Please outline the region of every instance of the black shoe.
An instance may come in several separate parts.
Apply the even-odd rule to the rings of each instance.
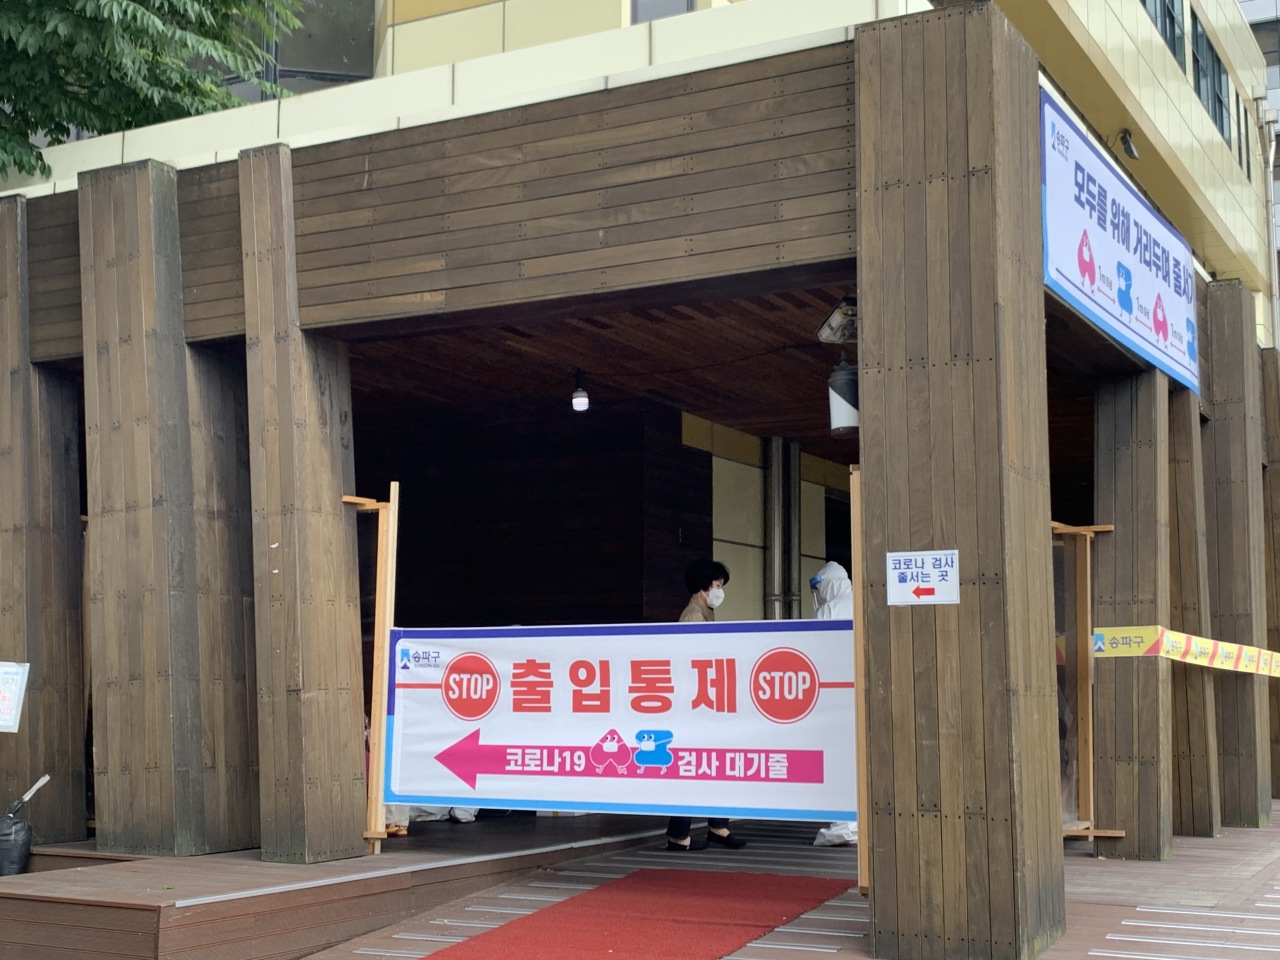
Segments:
[[[714,832],[709,831],[707,835],[707,842],[735,850],[744,848],[747,844],[747,841],[731,833],[722,836]]]
[[[672,852],[686,852],[704,850],[708,845],[706,840],[695,840],[690,838],[688,845],[679,843],[668,836],[665,850]]]

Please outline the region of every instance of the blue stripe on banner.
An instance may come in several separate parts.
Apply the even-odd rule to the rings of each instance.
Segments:
[[[455,806],[474,807],[478,804],[491,809],[534,810],[673,816],[716,817],[812,821],[844,821],[857,822],[857,811],[815,810],[780,808],[728,807],[691,807],[672,805],[648,805],[609,803],[590,803],[567,801],[546,802],[533,800],[507,798],[439,796],[400,796],[388,791],[384,797],[384,803],[430,806]]]
[[[731,633],[805,633],[846,629],[852,631],[852,620],[795,620],[790,621],[755,622],[634,624],[620,625],[529,627],[512,626],[500,627],[440,628],[392,628],[392,642],[401,639],[476,639],[488,637],[536,637],[613,636],[648,636]]]

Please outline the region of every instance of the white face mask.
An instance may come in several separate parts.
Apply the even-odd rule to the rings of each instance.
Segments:
[[[723,602],[725,595],[723,589],[719,587],[711,587],[707,592],[707,603],[708,607],[713,609],[717,607]]]

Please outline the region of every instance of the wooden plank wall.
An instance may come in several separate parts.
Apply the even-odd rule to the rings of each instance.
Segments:
[[[855,141],[851,44],[833,45],[604,91],[301,149],[295,153],[297,250],[302,324],[311,327],[590,295],[617,295],[629,289],[853,259],[856,192],[850,187]],[[222,163],[179,172],[180,233],[187,336],[191,342],[235,336],[245,330],[237,165]],[[81,355],[77,201],[71,193],[31,201],[32,351],[35,360],[65,359]]]
[[[1264,453],[1264,478],[1263,482],[1265,537],[1265,564],[1264,568],[1267,609],[1267,649],[1280,651],[1280,353],[1274,348],[1261,349],[1261,372],[1263,393]],[[1273,683],[1268,686],[1272,798],[1280,797],[1280,684]]]
[[[88,615],[93,675],[96,816],[98,848],[113,852],[186,854],[202,852],[202,809],[189,819],[190,808],[202,804],[200,767],[189,762],[201,752],[197,669],[190,638],[196,635],[193,570],[194,524],[190,508],[191,468],[179,263],[173,253],[177,240],[176,175],[171,168],[145,162],[80,175],[80,207],[90,539],[88,566],[90,601]]]
[[[204,803],[215,834],[227,849],[251,849],[259,843],[257,707],[256,663],[253,642],[254,623],[250,481],[246,374],[243,357],[201,348],[186,349],[191,436],[196,569],[196,606],[201,680],[208,694],[200,699],[206,753],[202,763]]]
[[[182,856],[252,846],[254,817],[242,794],[251,779],[251,725],[245,718],[243,662],[244,572],[236,572],[234,558],[246,552],[248,498],[243,483],[226,479],[247,459],[243,403],[227,396],[244,386],[219,363],[191,357],[184,340],[176,171],[153,161],[82,174],[79,189],[89,506],[87,549],[88,631],[92,660],[97,838],[100,850]],[[207,616],[220,603],[231,619]]]
[[[381,318],[529,303],[552,298],[619,293],[628,289],[812,263],[852,259],[854,244],[854,142],[852,46],[835,45],[368,137],[300,149],[294,155],[299,297],[305,328]]]
[[[187,340],[191,342],[241,335],[244,330],[244,306],[243,271],[240,224],[238,164],[232,161],[180,172],[178,182],[180,244],[182,261],[183,300]]]
[[[1095,539],[1094,620],[1095,626],[1130,626],[1168,623],[1170,610],[1169,445],[1168,378],[1155,370],[1098,384],[1095,412],[1095,523],[1115,525],[1114,533],[1101,534]],[[1099,659],[1095,666],[1095,818],[1098,828],[1126,830],[1124,838],[1096,840],[1098,854],[1114,858],[1165,859],[1172,855],[1172,711],[1169,663],[1161,659]]]
[[[1217,640],[1259,646],[1266,645],[1265,538],[1263,507],[1263,445],[1261,359],[1255,340],[1253,296],[1239,280],[1213,282],[1208,287],[1208,316],[1200,340],[1208,341],[1205,366],[1212,372],[1200,395],[1208,421],[1203,427],[1206,508],[1212,635]],[[1267,680],[1261,677],[1215,671],[1223,826],[1258,826],[1269,822],[1271,806],[1271,759],[1269,741]]]
[[[30,311],[30,349],[33,362],[79,356],[82,350],[80,252],[78,201],[76,193],[61,193],[33,199],[28,202],[29,231]]]
[[[0,199],[0,598],[0,659],[30,664],[28,686],[18,733],[0,735],[0,797],[18,797],[45,772],[53,778],[50,787],[28,814],[39,842],[75,841],[86,836],[83,665],[80,629],[81,531],[79,516],[79,394],[73,381],[58,372],[39,369],[31,364],[29,328],[28,203],[20,197]]]
[[[861,448],[867,566],[866,600],[870,795],[862,804],[871,827],[872,951],[877,957],[1035,957],[1065,926],[1054,668],[1047,412],[1042,290],[1036,57],[993,3],[868,24],[857,31]],[[961,604],[906,609],[886,606],[885,551],[949,547],[960,550]]]
[[[344,507],[340,497],[355,491],[349,362],[346,346],[302,333],[299,323],[295,265],[293,184],[289,148],[280,145],[243,152],[238,163],[243,254],[246,267],[245,298],[251,484],[254,516],[253,549],[261,795],[261,847],[264,860],[312,862],[362,855],[365,797],[356,522],[354,507]]]
[[[1169,399],[1169,436],[1170,614],[1168,622],[1169,629],[1207,637],[1211,632],[1204,488],[1204,472],[1199,397],[1187,388],[1173,387]],[[1216,836],[1222,832],[1214,671],[1176,662],[1171,664],[1173,722],[1173,831],[1175,835]]]

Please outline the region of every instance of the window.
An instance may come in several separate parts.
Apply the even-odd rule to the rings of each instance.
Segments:
[[[1250,133],[1251,125],[1247,120],[1248,116],[1246,108],[1246,122],[1242,128],[1245,145],[1244,149],[1245,161],[1245,167],[1247,179],[1251,182],[1252,178],[1251,163],[1251,135]]]
[[[1143,5],[1182,70],[1186,68],[1185,52],[1185,37],[1183,13],[1183,0],[1142,0]]]
[[[1219,56],[1213,47],[1197,15],[1192,13],[1192,33],[1193,79],[1196,93],[1229,146],[1232,144],[1230,102],[1230,95],[1226,70]]]
[[[632,0],[632,24],[638,24],[689,12],[694,9],[694,0]]]
[[[304,0],[298,13],[301,26],[275,43],[262,48],[277,61],[266,65],[261,78],[297,94],[369,78],[373,74],[374,0]],[[262,91],[242,78],[228,77],[226,82],[232,91],[250,103],[268,98]]]
[[[1235,93],[1235,107],[1236,129],[1241,132],[1244,127],[1242,120],[1242,106],[1238,90]],[[1236,137],[1237,160],[1242,169],[1244,164],[1243,143],[1243,136],[1241,135]]]

